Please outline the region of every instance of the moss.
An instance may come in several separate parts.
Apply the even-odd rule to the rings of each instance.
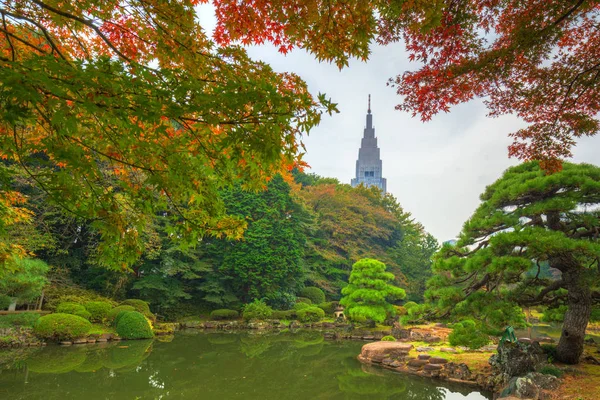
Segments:
[[[150,324],[144,315],[135,311],[125,312],[118,322],[116,329],[118,335],[125,339],[148,339],[154,337]]]

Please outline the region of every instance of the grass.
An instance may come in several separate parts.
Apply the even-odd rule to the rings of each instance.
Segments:
[[[115,328],[107,326],[99,323],[93,323],[89,335],[100,335],[108,333],[112,334],[116,334]]]

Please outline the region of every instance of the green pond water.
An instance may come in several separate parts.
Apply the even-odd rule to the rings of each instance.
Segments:
[[[57,399],[112,400],[157,399],[242,399],[246,400],[331,399],[482,400],[492,398],[465,386],[451,386],[435,380],[404,375],[379,368],[362,365],[355,359],[364,342],[348,341],[326,341],[319,332],[307,332],[268,334],[246,334],[179,332],[171,342],[149,341],[134,341],[65,347],[53,346],[0,351],[0,399],[14,400]]]

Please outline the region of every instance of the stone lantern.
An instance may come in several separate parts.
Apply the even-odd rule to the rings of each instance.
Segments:
[[[334,313],[335,320],[336,319],[345,319],[344,311],[344,307],[340,305],[339,305],[335,308]]]

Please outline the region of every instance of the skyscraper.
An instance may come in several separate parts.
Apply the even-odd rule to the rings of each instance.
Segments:
[[[366,118],[366,125],[361,143],[358,159],[356,162],[356,177],[351,180],[351,186],[355,187],[362,183],[366,186],[376,186],[386,193],[386,179],[382,177],[382,161],[380,157],[380,150],[377,146],[377,139],[375,136],[375,130],[372,123],[371,105],[369,94],[368,106],[368,110]]]

